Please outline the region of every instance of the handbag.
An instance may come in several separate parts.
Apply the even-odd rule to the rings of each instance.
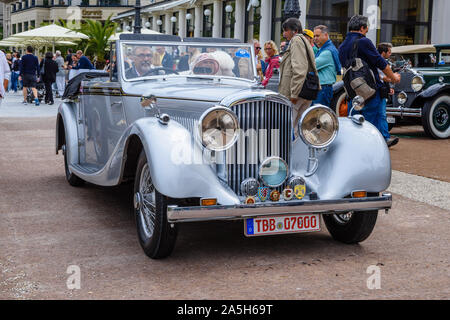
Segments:
[[[315,69],[314,72],[308,72],[304,83],[301,91],[299,95],[299,97],[304,99],[307,100],[316,100],[319,92],[321,89],[320,84],[320,80],[316,71]],[[305,45],[309,63],[311,66],[315,66],[315,62],[313,62],[308,49],[307,45],[308,45],[302,37],[301,38]]]
[[[44,76],[45,72],[45,59],[43,59],[43,64],[41,69],[40,70],[40,75],[43,76]]]

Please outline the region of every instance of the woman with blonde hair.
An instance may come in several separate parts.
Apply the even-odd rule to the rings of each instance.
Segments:
[[[273,70],[280,67],[279,54],[278,48],[277,47],[274,41],[270,40],[264,43],[264,51],[267,57],[264,62],[265,67],[264,74],[264,78],[262,82],[263,86],[266,87],[269,81],[273,75]]]

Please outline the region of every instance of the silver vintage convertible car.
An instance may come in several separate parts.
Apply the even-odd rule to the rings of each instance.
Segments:
[[[279,234],[320,231],[324,223],[334,239],[351,244],[364,241],[374,228],[379,210],[390,210],[392,203],[391,195],[384,192],[390,184],[391,174],[390,154],[383,138],[376,128],[359,116],[339,118],[328,108],[319,105],[311,107],[303,113],[298,123],[292,123],[290,101],[273,91],[264,90],[258,82],[252,46],[227,39],[181,38],[176,36],[123,34],[111,47],[112,64],[109,72],[80,74],[71,81],[58,112],[56,127],[56,152],[63,151],[67,181],[75,187],[87,182],[102,186],[115,186],[128,181],[134,181],[133,203],[139,241],[145,253],[152,258],[162,258],[171,254],[175,244],[178,223],[218,220],[243,220],[243,232],[247,237]]]

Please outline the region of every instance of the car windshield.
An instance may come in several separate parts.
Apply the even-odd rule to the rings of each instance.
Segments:
[[[132,43],[128,42],[121,42],[121,61],[123,73],[126,80],[133,80],[143,78],[163,76],[190,75],[196,76],[242,78],[254,81],[255,77],[255,71],[254,60],[252,56],[251,45],[247,44],[216,44],[182,43],[174,44],[147,42]]]

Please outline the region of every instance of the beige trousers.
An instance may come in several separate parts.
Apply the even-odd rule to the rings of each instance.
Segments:
[[[298,123],[302,115],[311,105],[312,101],[299,98],[296,104],[292,104],[292,113],[293,125],[295,138],[296,140],[299,136],[299,130]]]

